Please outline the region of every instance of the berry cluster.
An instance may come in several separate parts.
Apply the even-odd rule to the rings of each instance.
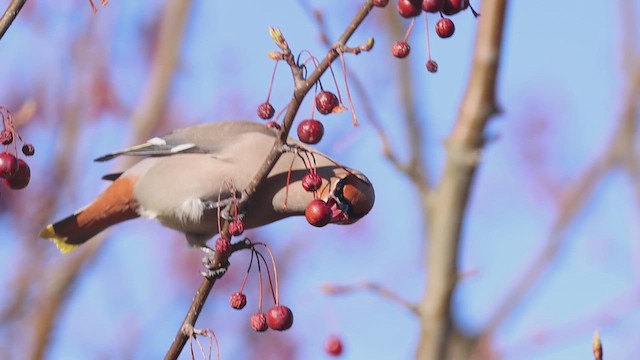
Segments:
[[[445,16],[451,16],[469,8],[475,17],[480,16],[470,4],[469,0],[398,0],[396,8],[399,14],[405,18],[411,18],[412,22],[403,39],[394,43],[391,49],[392,55],[398,58],[405,58],[410,54],[411,47],[407,41],[415,22],[415,17],[419,16],[422,12],[429,13],[440,13],[440,19],[436,22],[435,29],[437,35],[441,38],[449,38],[455,33],[455,25],[453,21]],[[427,39],[428,59],[426,63],[426,67],[429,72],[434,73],[438,71],[438,64],[431,58],[430,47],[428,19],[425,14],[425,20],[427,23]],[[388,4],[388,1],[374,1],[374,6],[383,7]]]
[[[22,143],[21,151],[26,156],[31,156],[35,154],[35,149],[33,145],[24,141],[15,128],[9,110],[4,107],[0,106],[0,116],[2,120],[2,131],[0,131],[0,143],[4,146],[4,150],[0,155],[0,177],[5,185],[11,189],[17,190],[25,188],[29,184],[31,174],[29,166],[24,160],[19,158],[17,147],[18,140]]]
[[[293,324],[293,314],[290,308],[279,303],[279,297],[277,269],[274,258],[270,249],[266,244],[260,243],[253,243],[251,249],[252,253],[251,260],[239,291],[232,294],[229,300],[230,306],[235,309],[240,310],[246,306],[247,302],[247,298],[243,291],[253,264],[254,259],[256,259],[259,277],[259,289],[258,310],[250,317],[250,325],[253,330],[257,332],[263,332],[269,329],[280,331],[288,330]],[[275,305],[270,308],[265,314],[262,309],[263,291],[263,279],[262,266],[265,267],[271,291]],[[274,271],[275,289],[266,259],[263,254],[255,248],[259,245],[264,246],[267,250],[270,256],[273,270]]]

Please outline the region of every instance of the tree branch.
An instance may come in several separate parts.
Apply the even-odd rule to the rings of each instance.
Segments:
[[[506,0],[484,0],[482,4],[474,53],[470,80],[458,114],[458,118],[451,135],[446,144],[447,156],[443,175],[433,194],[430,205],[430,236],[427,248],[426,260],[427,266],[427,286],[419,307],[421,315],[421,331],[420,342],[417,352],[417,359],[447,359],[448,346],[454,332],[453,327],[451,309],[452,296],[458,277],[458,248],[465,211],[483,143],[485,126],[490,118],[496,111],[495,92],[506,8]]]
[[[0,39],[2,38],[15,19],[27,0],[12,0],[2,17],[0,17]]]

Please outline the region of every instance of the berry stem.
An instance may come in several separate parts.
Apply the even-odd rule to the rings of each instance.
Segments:
[[[409,26],[403,38],[403,41],[406,43],[410,35],[415,24],[415,16],[411,21]]]
[[[346,63],[344,56],[344,53],[340,50],[339,55],[343,71],[345,86],[347,94],[348,101],[349,103],[353,121],[353,126],[358,126],[358,123],[356,114],[352,98],[349,87],[347,72]],[[413,20],[412,23],[413,25]]]
[[[267,95],[266,102],[269,103],[275,77],[277,68],[279,63],[279,59],[275,61],[274,69],[273,69],[270,83]]]
[[[278,275],[277,268],[274,256],[270,247],[265,243],[258,242],[260,243],[256,243],[256,245],[261,245],[265,247],[269,254],[274,272],[275,290],[275,305],[278,306],[279,304],[279,290]],[[265,262],[266,264],[266,259]],[[270,277],[269,278],[271,281]]]
[[[331,63],[330,61],[328,66],[333,80],[336,88],[336,93],[340,104],[342,105],[343,103],[340,90],[338,85],[337,80]],[[323,91],[322,87],[321,85],[321,88]]]
[[[425,15],[426,33],[426,41],[428,56],[428,60],[431,60],[430,43],[430,37],[429,26],[428,17],[426,13]]]
[[[258,260],[258,264],[260,264],[260,259],[262,260],[264,264],[266,269],[273,300],[276,305],[278,304],[277,301],[276,297],[277,291],[277,286],[275,290],[274,291],[274,286],[272,280],[271,275],[268,264],[266,260],[266,259],[262,253],[256,250],[255,249]],[[266,246],[265,244],[261,243],[255,243],[262,245]]]
[[[259,252],[257,252],[253,247],[252,249],[252,258],[254,254],[256,257],[258,269],[259,278],[259,288],[258,309],[258,313],[262,313],[263,292],[263,282],[261,269],[260,260],[258,256]]]

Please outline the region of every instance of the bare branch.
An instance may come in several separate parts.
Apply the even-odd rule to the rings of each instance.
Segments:
[[[2,17],[0,17],[0,39],[2,38],[15,19],[27,0],[12,0]]]
[[[415,304],[403,298],[393,290],[387,288],[380,284],[368,281],[366,281],[361,283],[348,285],[341,285],[327,284],[321,287],[322,292],[328,295],[340,295],[353,293],[368,290],[381,297],[388,299],[415,314],[418,314],[418,310]]]
[[[427,266],[427,286],[422,300],[419,306],[421,315],[421,335],[417,355],[418,359],[447,359],[448,346],[454,333],[451,310],[453,293],[457,280],[458,249],[463,221],[470,191],[479,159],[479,153],[483,146],[484,129],[491,116],[496,112],[495,91],[501,48],[506,6],[506,0],[484,0],[482,4],[482,15],[479,19],[470,80],[453,131],[447,142],[447,156],[443,175],[433,195],[430,211],[430,237],[427,248],[426,260]]]

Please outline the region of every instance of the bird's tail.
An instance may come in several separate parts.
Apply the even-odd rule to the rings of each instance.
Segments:
[[[55,223],[49,225],[40,233],[40,237],[53,241],[62,253],[68,253],[87,241],[91,238],[110,226],[139,216],[135,209],[132,191],[134,183],[131,178],[121,178],[115,181],[95,200],[87,206],[73,214]]]

